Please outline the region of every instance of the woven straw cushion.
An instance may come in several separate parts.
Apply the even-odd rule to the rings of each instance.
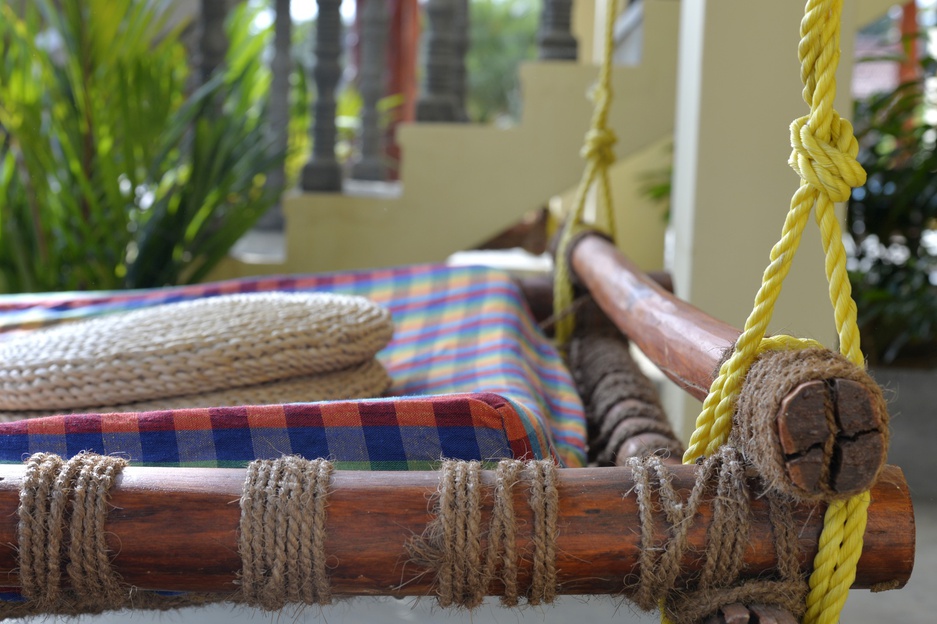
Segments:
[[[274,292],[223,296],[159,306],[41,330],[0,344],[0,410],[64,410],[94,406],[113,406],[256,385],[273,381],[331,373],[363,364],[390,341],[393,329],[389,312],[363,298],[322,293],[292,294]]]
[[[90,406],[65,410],[0,411],[0,423],[65,413],[97,413],[140,412],[194,408],[278,404],[378,397],[391,386],[391,380],[383,366],[376,359],[372,358],[363,363],[343,370],[317,375],[297,377],[254,385],[213,391],[200,394],[178,396],[118,405]]]

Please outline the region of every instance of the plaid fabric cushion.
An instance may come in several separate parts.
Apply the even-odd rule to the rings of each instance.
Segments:
[[[585,426],[582,406],[558,354],[533,324],[519,289],[505,273],[478,267],[415,266],[390,269],[320,275],[244,279],[193,286],[135,291],[0,296],[0,334],[27,330],[54,323],[170,302],[242,292],[272,291],[324,291],[364,296],[388,308],[394,317],[395,339],[378,356],[395,382],[390,393],[400,398],[381,400],[259,407],[180,410],[131,415],[61,416],[0,425],[0,461],[20,461],[23,455],[42,450],[70,455],[82,450],[127,454],[136,464],[238,466],[256,458],[291,453],[332,458],[345,468],[388,469],[427,469],[442,457],[488,460],[503,457],[539,458],[550,455],[550,447],[565,466],[582,466],[585,460]]]
[[[351,401],[261,406],[170,410],[146,413],[90,414],[45,417],[0,425],[0,462],[20,462],[24,456],[41,451],[70,457],[84,450],[124,457],[136,465],[165,466],[242,467],[254,459],[274,459],[286,454],[331,458],[339,470],[433,470],[441,457],[453,457],[483,461],[507,457],[530,459],[546,457],[551,452],[510,402],[492,393],[438,397]]]

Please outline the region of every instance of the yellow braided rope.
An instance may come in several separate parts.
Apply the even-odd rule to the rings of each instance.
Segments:
[[[582,219],[589,191],[594,183],[599,182],[599,203],[605,217],[609,233],[614,237],[615,229],[611,189],[607,170],[615,161],[615,155],[612,149],[617,140],[616,135],[606,126],[612,99],[611,70],[613,62],[614,40],[614,25],[618,0],[608,0],[608,18],[606,22],[603,60],[598,80],[592,94],[595,106],[590,125],[581,154],[586,161],[586,166],[575,196],[573,207],[564,224],[557,249],[554,276],[554,313],[557,319],[555,328],[556,342],[562,347],[568,342],[574,327],[574,315],[565,313],[573,303],[573,290],[568,262],[569,244],[583,226]]]
[[[842,0],[808,0],[801,26],[801,40],[798,51],[802,66],[803,96],[810,108],[810,114],[795,120],[791,126],[792,154],[789,163],[802,178],[802,184],[793,197],[779,242],[773,247],[754,306],[732,356],[721,368],[699,415],[684,461],[688,463],[703,455],[708,455],[727,440],[738,392],[752,362],[762,350],[777,348],[803,348],[807,342],[788,337],[765,338],[765,332],[811,211],[814,206],[826,256],[825,267],[841,352],[856,365],[865,365],[860,349],[855,307],[848,278],[840,228],[834,213],[834,203],[848,200],[851,188],[865,184],[865,173],[856,160],[858,149],[851,125],[832,109],[836,91],[835,72],[838,65]],[[855,576],[856,564],[861,553],[870,495],[866,492],[845,501],[836,501],[828,507],[811,578],[804,624],[833,624],[837,621]]]

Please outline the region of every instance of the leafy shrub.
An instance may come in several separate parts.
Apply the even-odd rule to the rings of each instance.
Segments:
[[[17,15],[5,4],[0,11],[0,291],[136,288],[195,282],[203,278],[228,250],[275,201],[280,191],[265,184],[265,173],[284,162],[285,154],[274,151],[263,121],[270,76],[260,57],[268,33],[250,34],[251,14],[242,7],[227,24],[231,47],[223,69],[193,94],[186,91],[190,70],[178,28],[167,30],[168,4],[162,0],[36,0]]]
[[[532,0],[473,0],[471,7],[470,28],[471,43],[465,60],[468,77],[467,107],[469,116],[473,121],[486,122],[520,118],[521,103],[517,72],[519,63],[536,57],[536,34],[540,6]]]
[[[867,183],[853,192],[848,211],[848,229],[854,241],[850,275],[858,310],[864,348],[873,362],[888,363],[922,354],[933,356],[937,350],[937,215],[937,125],[924,111],[928,108],[922,82],[909,82],[888,93],[876,95],[856,105],[856,135],[860,142],[860,161],[868,173]],[[933,67],[934,59],[923,59],[925,70]]]

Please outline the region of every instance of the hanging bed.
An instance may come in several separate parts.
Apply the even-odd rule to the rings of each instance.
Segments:
[[[614,138],[606,128],[613,28],[609,22],[583,183],[557,251],[554,324],[568,367],[530,314],[539,298],[504,274],[487,269],[422,266],[317,276],[266,278],[142,292],[7,296],[0,298],[1,383],[0,478],[0,541],[14,546],[0,551],[0,616],[89,613],[130,607],[162,609],[227,600],[272,610],[293,604],[328,604],[337,595],[436,596],[441,606],[472,608],[494,594],[506,605],[551,603],[558,594],[619,594],[677,624],[836,622],[850,586],[887,590],[906,584],[914,561],[914,517],[901,469],[885,465],[889,421],[880,389],[864,373],[833,207],[861,178],[850,127],[831,111],[841,1],[808,2],[801,49],[808,115],[794,123],[792,165],[803,178],[746,327],[737,331],[680,301],[632,266],[610,241],[583,228],[581,217],[588,190],[597,180],[611,222],[608,170]],[[823,228],[831,293],[843,356],[791,337],[765,337],[765,327],[813,205]],[[630,361],[626,334],[676,383],[706,402],[685,455],[663,415],[653,387]],[[314,382],[322,392],[356,394],[361,370],[378,398],[222,404],[215,393],[223,389],[269,395],[270,383],[284,382],[291,392]],[[297,296],[308,291],[335,293],[327,319],[304,345],[337,365],[326,370],[294,348],[292,327],[306,317],[267,312],[314,303]],[[204,331],[201,314],[214,300],[233,302],[223,324]],[[154,407],[152,388],[172,389],[171,402]],[[243,310],[260,301],[258,321],[245,323]],[[198,330],[177,341],[174,320]],[[286,291],[275,306],[263,293]]]
[[[493,269],[429,266],[311,276],[260,278],[152,291],[6,296],[0,302],[3,343],[19,341],[43,327],[167,304],[247,292],[315,290],[365,295],[391,312],[396,333],[378,358],[394,382],[385,396],[376,399],[46,416],[0,423],[0,541],[20,546],[0,551],[4,614],[36,612],[76,613],[128,607],[167,608],[227,599],[274,609],[296,602],[327,603],[333,595],[439,595],[443,605],[476,606],[484,595],[507,595],[508,604],[550,602],[559,593],[624,595],[652,606],[672,588],[681,594],[698,586],[716,521],[726,518],[717,503],[721,465],[668,466],[666,457],[680,452],[647,381],[621,382],[634,375],[625,340],[613,321],[645,329],[635,339],[673,377],[698,394],[736,331],[682,304],[634,267],[601,236],[585,235],[574,247],[573,268],[607,313],[580,300],[580,322],[568,357],[579,365],[570,374],[531,314],[543,290]],[[23,500],[31,474],[53,453],[67,460],[91,453],[127,461],[106,488],[106,512],[82,528],[71,526],[73,512],[62,511],[58,569],[49,571],[46,556],[54,526],[44,527],[38,552],[24,563]],[[843,468],[839,486],[850,491],[873,486],[867,533],[855,587],[901,586],[909,579],[913,556],[913,516],[902,474],[864,446],[862,458]],[[789,527],[795,527],[794,560],[779,549],[775,505],[749,467],[741,492],[750,505],[741,543],[747,543],[732,580],[772,577],[786,558],[799,572],[810,568],[821,527],[823,500],[804,501],[790,508]],[[672,548],[675,520],[661,503],[660,474],[684,503],[704,470],[712,482],[703,486],[667,589],[642,573],[642,566],[662,572],[648,554]],[[250,572],[245,567],[245,518],[254,506],[264,511],[254,529],[320,536],[302,546],[275,535],[260,536]],[[93,598],[78,600],[74,588],[86,567],[71,568],[69,556],[103,559],[101,577],[117,584],[109,599],[91,580],[78,585]],[[294,466],[251,463],[285,456],[330,459],[325,485],[295,475],[324,473],[321,464]],[[276,585],[299,574],[292,564],[304,557],[320,570],[317,589]],[[291,487],[306,493],[305,507],[295,508],[287,501]],[[68,545],[97,535],[101,541],[79,554]],[[34,491],[63,480],[64,467],[53,468],[52,481],[35,481]],[[811,431],[795,431],[787,437],[810,444]],[[443,515],[456,536],[440,537]],[[593,467],[587,467],[587,435],[591,434]],[[668,316],[649,311],[661,305],[674,311]],[[35,508],[49,515],[53,498]],[[652,458],[640,469],[631,456]],[[301,523],[316,517],[318,529]],[[812,407],[791,407],[800,416]],[[509,520],[495,518],[510,507]],[[460,552],[467,563],[449,561]]]

